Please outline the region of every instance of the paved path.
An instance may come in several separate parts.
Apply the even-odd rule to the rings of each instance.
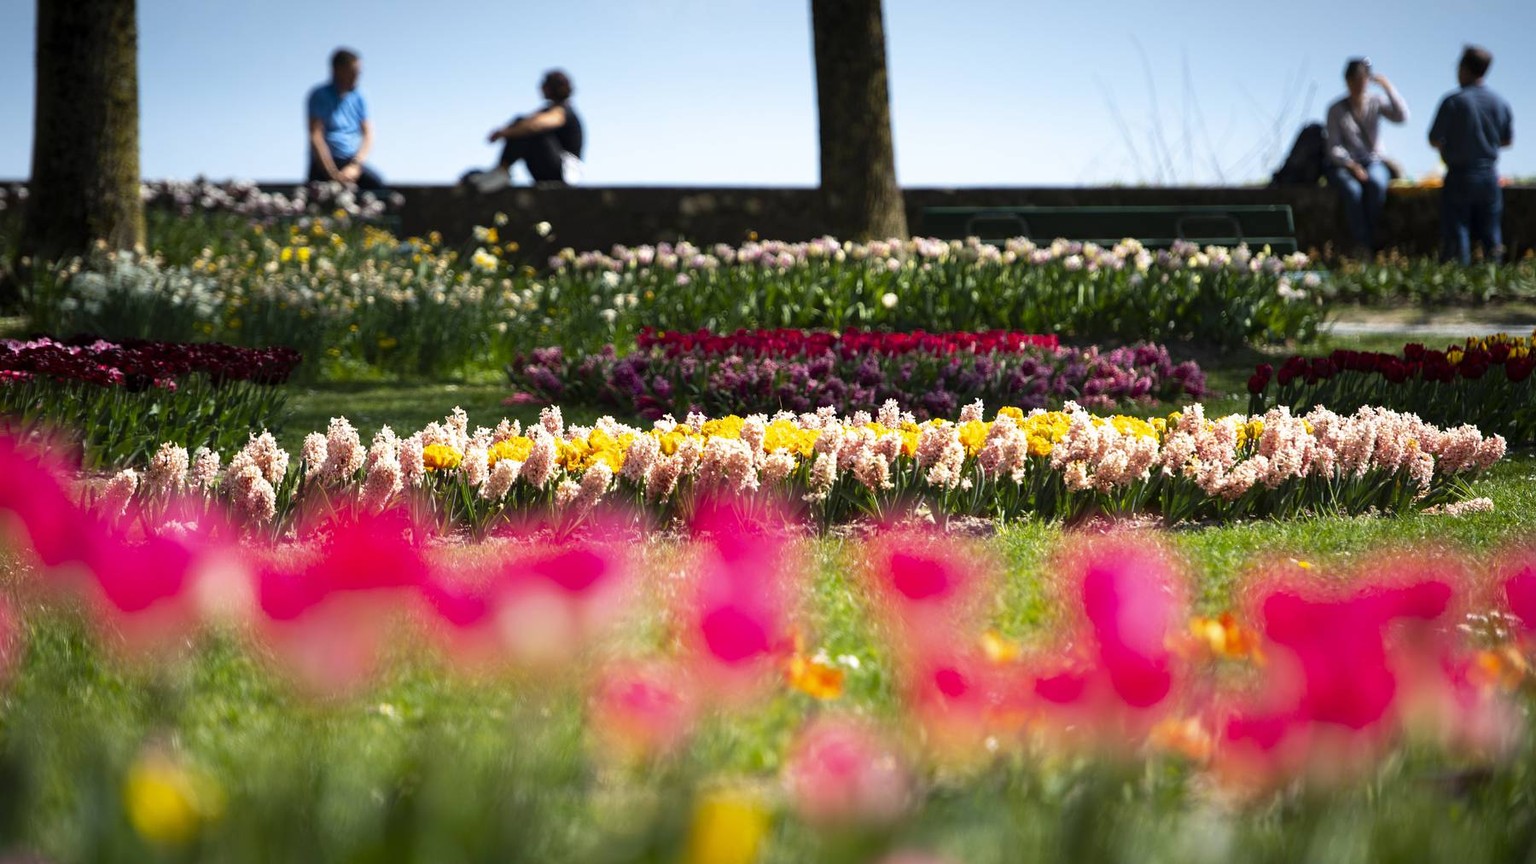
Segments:
[[[1469,321],[1423,324],[1415,324],[1384,322],[1330,322],[1324,326],[1323,331],[1333,335],[1344,336],[1394,335],[1459,338],[1488,336],[1500,333],[1515,335],[1528,335],[1536,328],[1536,321],[1496,323]]]

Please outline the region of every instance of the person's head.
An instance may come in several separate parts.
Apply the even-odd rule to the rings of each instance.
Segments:
[[[570,78],[564,71],[557,69],[547,71],[541,82],[540,88],[545,98],[553,102],[563,102],[569,99],[574,93],[574,88]]]
[[[1461,56],[1458,68],[1458,81],[1464,87],[1481,81],[1486,75],[1492,63],[1492,54],[1482,47],[1467,44]]]
[[[1364,92],[1370,81],[1372,74],[1372,68],[1369,60],[1365,58],[1352,58],[1347,62],[1344,72],[1344,78],[1350,93],[1354,95],[1358,95]]]
[[[360,73],[360,58],[356,52],[346,48],[338,48],[331,56],[332,81],[338,91],[345,92],[355,89]]]

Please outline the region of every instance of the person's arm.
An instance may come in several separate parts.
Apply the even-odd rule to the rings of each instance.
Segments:
[[[1505,108],[1501,136],[1500,146],[1503,148],[1508,148],[1512,146],[1513,142],[1512,119],[1512,111],[1506,104]]]
[[[373,142],[373,133],[371,122],[365,118],[361,121],[360,126],[362,136],[360,145],[357,152],[349,163],[338,170],[338,176],[345,182],[351,183],[356,181],[361,177],[366,158],[371,149]]]
[[[488,138],[492,142],[507,138],[524,137],[557,129],[566,123],[566,113],[564,107],[557,105],[532,115],[518,118],[508,125],[493,131]]]
[[[1374,80],[1382,89],[1387,97],[1387,103],[1381,107],[1380,116],[1394,123],[1404,123],[1408,118],[1408,109],[1405,102],[1386,77],[1382,75],[1375,75]]]
[[[1429,145],[1438,150],[1442,148],[1445,141],[1445,116],[1447,103],[1442,101],[1437,110],[1428,134]]]
[[[319,118],[311,117],[309,121],[309,135],[312,151],[315,157],[328,177],[339,182],[344,182],[335,164],[329,147],[325,140],[324,122]]]

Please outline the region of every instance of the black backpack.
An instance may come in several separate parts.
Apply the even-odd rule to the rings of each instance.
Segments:
[[[1271,186],[1292,185],[1316,185],[1323,175],[1327,144],[1325,127],[1317,122],[1305,126],[1298,135],[1284,164],[1272,176]]]

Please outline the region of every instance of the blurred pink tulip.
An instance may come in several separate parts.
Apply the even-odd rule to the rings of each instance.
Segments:
[[[792,746],[784,768],[784,779],[792,805],[803,819],[812,824],[826,826],[891,824],[911,805],[911,774],[896,748],[869,724],[848,718],[823,717],[805,728]]]
[[[698,711],[697,697],[687,677],[678,666],[664,662],[614,664],[599,674],[591,702],[590,724],[599,744],[608,754],[624,760],[645,759],[668,754],[681,745],[691,733]]]

